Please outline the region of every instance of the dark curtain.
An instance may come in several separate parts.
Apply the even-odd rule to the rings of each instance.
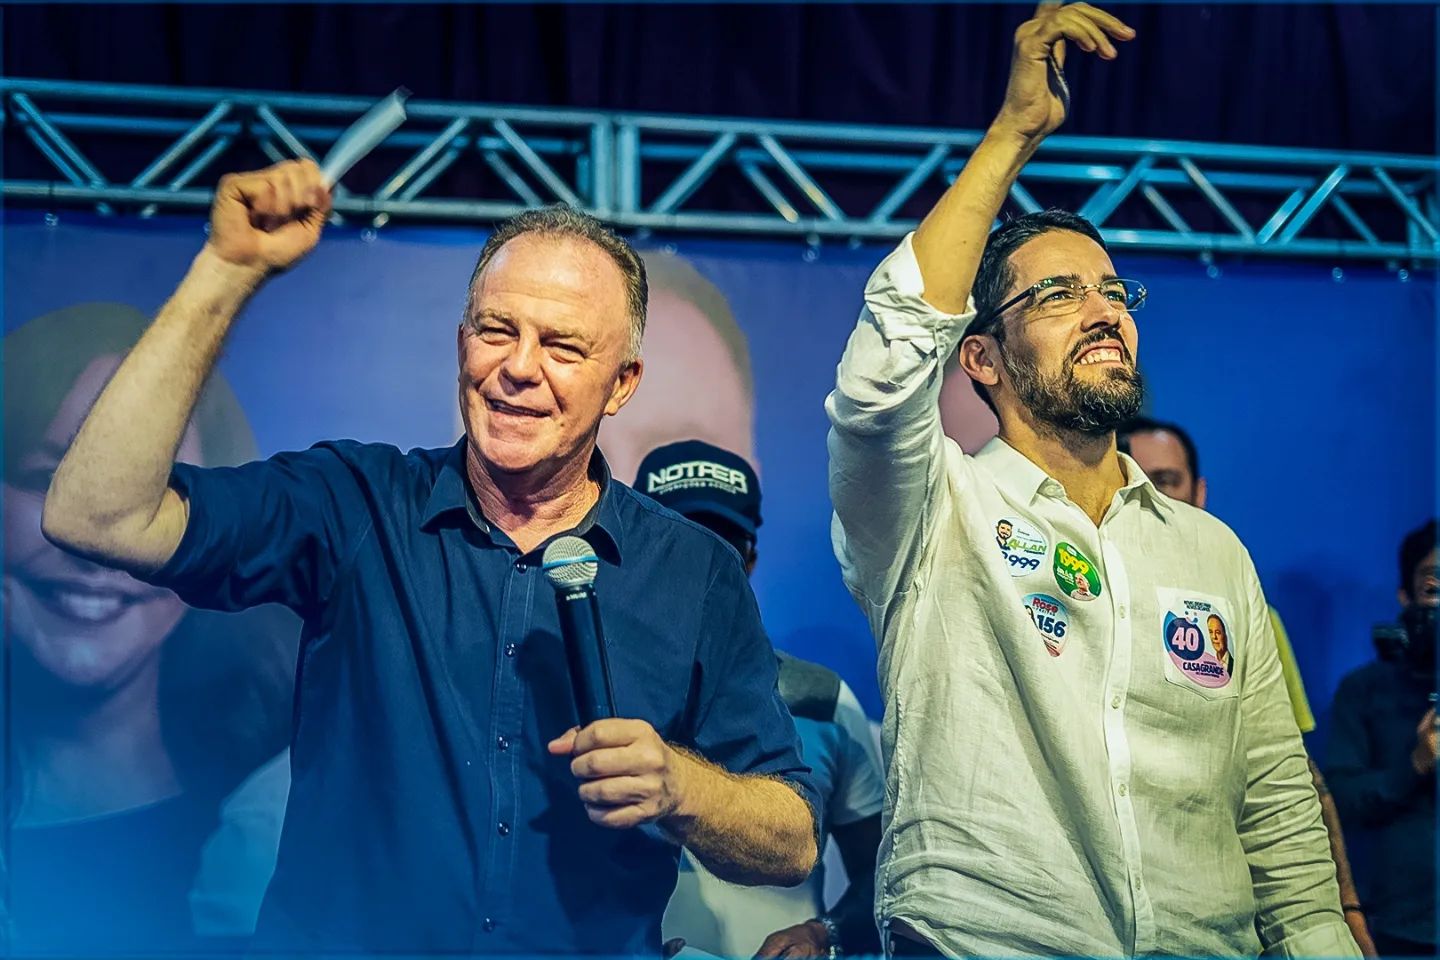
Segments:
[[[4,8],[3,72],[13,76],[380,95],[403,83],[424,98],[705,114],[974,128],[985,125],[1001,99],[1012,31],[1031,8],[1011,5],[455,5],[198,5],[12,6]],[[1167,4],[1110,8],[1137,28],[1139,38],[1112,64],[1077,55],[1070,70],[1076,108],[1064,132],[1419,153],[1435,151],[1435,7],[1418,5],[1298,5]]]

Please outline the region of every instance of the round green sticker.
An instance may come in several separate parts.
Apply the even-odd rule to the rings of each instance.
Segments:
[[[1066,542],[1062,541],[1057,544],[1054,555],[1053,568],[1055,578],[1060,589],[1071,598],[1084,601],[1093,600],[1102,593],[1102,584],[1096,566],[1076,547]]]

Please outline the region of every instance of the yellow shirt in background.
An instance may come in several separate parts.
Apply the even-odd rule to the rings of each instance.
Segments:
[[[1282,672],[1295,720],[1301,733],[1310,733],[1315,729],[1316,723],[1304,689],[1302,680],[1286,630],[1275,608],[1270,605],[1269,612],[1275,636]]]

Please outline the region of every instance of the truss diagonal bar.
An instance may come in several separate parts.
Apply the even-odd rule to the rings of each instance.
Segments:
[[[1119,206],[1136,188],[1155,161],[1154,156],[1146,155],[1140,158],[1129,170],[1121,181],[1115,184],[1103,198],[1092,197],[1080,211],[1080,215],[1090,220],[1097,226],[1101,226]]]
[[[798,212],[769,178],[754,163],[741,163],[741,169],[744,175],[785,221],[796,225],[801,219]]]
[[[1287,220],[1304,202],[1306,195],[1306,190],[1297,189],[1286,198],[1257,233],[1256,238],[1257,243],[1263,245],[1269,242],[1279,231]]]
[[[27,121],[28,129],[33,131],[63,156],[73,170],[94,186],[109,185],[107,181],[68,138],[50,123],[43,114],[25,94],[17,93],[12,98],[12,103]]]
[[[313,161],[317,159],[310,149],[299,139],[269,106],[263,104],[256,108],[256,115],[285,146],[290,150],[293,157],[309,159]]]
[[[461,136],[470,122],[467,118],[457,118],[420,150],[399,170],[374,193],[377,200],[385,200],[399,192],[443,150]]]
[[[398,199],[406,201],[413,200],[428,188],[433,181],[447,170],[462,154],[464,149],[457,145],[447,150],[445,154],[440,157],[399,192]]]
[[[1337,193],[1330,200],[1331,205],[1347,222],[1365,242],[1373,245],[1381,242],[1377,236],[1343,197]]]
[[[509,187],[527,206],[536,207],[543,205],[543,200],[517,172],[509,164],[499,152],[494,150],[487,150],[482,152],[483,159]]]
[[[950,155],[951,148],[944,144],[937,144],[927,154],[882,200],[871,213],[868,219],[873,223],[882,222],[890,218],[914,193],[919,187],[935,173]]]
[[[1250,240],[1254,239],[1254,231],[1237,210],[1192,160],[1186,157],[1182,157],[1177,160],[1180,167],[1210,203],[1225,219],[1240,236]]]
[[[410,201],[419,195],[461,155],[463,148],[458,145],[452,145],[446,152],[401,190],[398,195],[398,200],[402,202]],[[390,221],[393,212],[388,209],[382,209],[371,221],[373,227],[378,229]],[[380,202],[381,207],[388,207],[396,201],[389,200]]]
[[[1042,210],[1041,205],[1026,188],[1017,181],[1012,184],[1009,192],[1010,196],[1020,207],[1026,213],[1034,213]]]
[[[147,186],[158,177],[197,143],[209,135],[218,123],[229,113],[231,106],[228,101],[222,101],[213,108],[131,181],[131,186],[138,187]]]
[[[685,202],[713,173],[722,159],[738,141],[738,135],[732,131],[720,134],[701,155],[692,162],[651,205],[649,209],[651,213],[669,213]]]
[[[1150,204],[1176,233],[1182,235],[1189,235],[1193,233],[1192,228],[1155,187],[1147,184],[1141,190],[1142,194]]]
[[[1349,173],[1349,167],[1343,163],[1335,167],[1306,200],[1304,204],[1280,233],[1277,239],[1280,244],[1288,244],[1293,241],[1314,216],[1324,205],[1331,195]]]
[[[505,119],[495,119],[491,125],[496,131],[509,145],[519,159],[547,186],[558,199],[574,207],[581,208],[586,206],[579,196],[564,182],[545,161],[514,129]]]
[[[781,169],[822,215],[833,221],[846,219],[840,209],[822,188],[805,170],[781,145],[774,137],[767,133],[756,138],[762,147],[775,161]]]
[[[1405,194],[1383,168],[1377,166],[1370,169],[1376,180],[1417,227],[1427,235],[1432,243],[1440,242],[1440,236],[1437,232],[1436,227],[1423,213],[1410,197]]]
[[[167,184],[169,190],[176,191],[185,187],[231,145],[231,138],[222,136],[215,140]],[[158,210],[158,205],[151,203],[141,209],[140,216],[146,218],[153,216]]]

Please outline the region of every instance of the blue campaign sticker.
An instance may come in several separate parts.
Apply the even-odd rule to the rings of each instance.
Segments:
[[[1033,525],[1019,517],[1003,517],[996,521],[994,535],[998,548],[1005,559],[1011,576],[1017,578],[1039,570],[1048,550],[1048,542],[1044,535]]]
[[[1024,597],[1023,604],[1034,626],[1044,642],[1047,652],[1053,657],[1059,657],[1066,645],[1071,634],[1068,612],[1063,602],[1049,594],[1033,593]]]

